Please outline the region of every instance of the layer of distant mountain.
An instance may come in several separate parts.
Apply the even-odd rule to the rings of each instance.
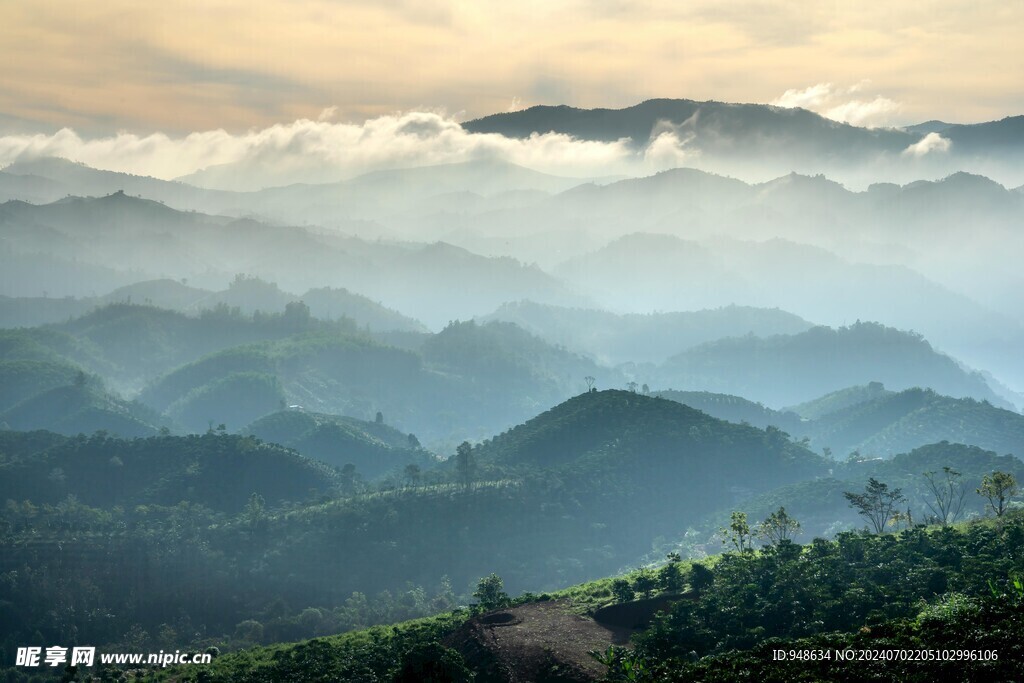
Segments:
[[[659,391],[656,395],[694,407],[716,417],[734,422],[745,422],[761,428],[774,427],[782,430],[798,440],[807,439],[808,445],[817,450],[827,449],[832,457],[843,459],[854,453],[866,458],[890,456],[909,451],[924,445],[946,441],[979,447],[1000,454],[1024,455],[1024,415],[972,398],[954,398],[916,387],[899,391],[888,391],[880,381],[839,390],[787,409],[775,410],[739,396],[709,392],[689,391]]]
[[[751,172],[777,170],[784,167],[821,171],[847,168],[859,164],[874,166],[881,160],[891,168],[903,161],[907,167],[927,165],[912,149],[928,135],[939,135],[950,144],[941,152],[932,154],[928,161],[942,163],[948,157],[960,162],[1000,162],[1002,171],[1013,173],[1008,162],[1017,161],[1024,148],[1024,116],[1015,116],[996,121],[965,125],[934,121],[902,128],[865,128],[837,122],[801,108],[678,99],[652,99],[624,109],[582,109],[566,106],[540,106],[487,116],[462,124],[468,132],[496,134],[523,139],[534,134],[559,133],[586,140],[614,141],[626,139],[636,149],[642,149],[662,135],[672,135],[685,155],[708,168],[720,165]]]
[[[312,316],[326,320],[349,318],[359,327],[375,332],[395,331],[425,332],[426,328],[421,323],[365,297],[347,290],[324,287],[310,290],[300,296],[282,291],[277,286],[254,277],[236,277],[226,290],[212,291],[189,286],[181,282],[168,279],[140,282],[120,287],[105,295],[94,297],[16,297],[0,296],[0,327],[29,327],[62,322],[85,315],[95,309],[114,303],[141,304],[184,313],[195,314],[227,307],[248,315],[258,312],[275,314],[283,312],[288,303],[300,301],[308,306]]]
[[[39,206],[13,201],[0,205],[0,290],[9,296],[84,296],[149,279],[167,278],[186,279],[194,285],[221,287],[240,273],[260,276],[293,290],[342,286],[370,297],[438,327],[450,319],[484,313],[509,300],[526,298],[569,305],[583,301],[550,275],[509,258],[486,258],[444,243],[421,244],[369,241],[295,227],[283,227],[247,220],[178,211],[152,201],[119,193],[99,198],[70,198]]]

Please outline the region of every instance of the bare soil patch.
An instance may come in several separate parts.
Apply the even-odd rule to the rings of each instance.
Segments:
[[[449,637],[447,645],[461,652],[471,667],[479,672],[478,682],[486,683],[580,683],[599,680],[607,671],[587,653],[593,650],[604,651],[611,645],[626,645],[632,630],[602,625],[589,618],[573,613],[567,603],[551,600],[492,612],[470,620]]]

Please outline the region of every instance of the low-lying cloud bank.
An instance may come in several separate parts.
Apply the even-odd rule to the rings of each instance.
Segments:
[[[791,108],[798,107],[815,112],[827,118],[843,123],[871,128],[894,125],[896,116],[901,108],[900,103],[880,95],[863,97],[863,91],[870,83],[866,81],[849,87],[839,87],[829,83],[821,83],[802,89],[789,89],[770,104],[782,107]]]
[[[16,135],[0,137],[0,165],[5,166],[20,159],[51,156],[62,157],[102,169],[172,179],[219,166],[238,165],[271,171],[281,179],[316,181],[335,180],[378,169],[485,160],[502,160],[547,172],[571,175],[622,172],[622,165],[633,156],[626,140],[614,142],[578,140],[566,135],[550,133],[521,140],[494,134],[470,134],[453,118],[437,112],[413,112],[371,119],[361,124],[331,122],[329,110],[317,121],[302,119],[236,135],[223,130],[197,132],[176,139],[159,132],[144,136],[128,133],[86,140],[67,127],[51,135]]]
[[[334,122],[331,108],[316,119],[303,119],[235,134],[221,129],[173,137],[160,132],[144,135],[125,132],[106,137],[84,138],[68,127],[52,134],[0,136],[0,168],[17,161],[42,157],[61,157],[101,169],[169,179],[178,178],[202,187],[243,191],[299,183],[329,183],[372,171],[475,161],[507,162],[556,175],[583,178],[642,176],[677,167],[692,167],[757,183],[794,171],[805,174],[823,173],[855,190],[878,181],[903,182],[925,178],[937,178],[959,170],[982,173],[1013,187],[1024,181],[1019,171],[997,160],[957,158],[949,140],[934,132],[894,154],[880,154],[867,161],[822,152],[820,157],[794,159],[753,146],[744,154],[718,154],[731,147],[714,125],[697,126],[699,112],[683,123],[657,121],[643,145],[627,139],[612,141],[585,140],[558,133],[535,134],[522,140],[493,133],[470,133],[453,117],[442,112],[414,111],[378,117],[359,123]],[[798,91],[789,91],[775,103],[816,108],[836,118],[863,124],[893,109],[878,100],[842,99],[858,89],[840,89],[824,84]]]

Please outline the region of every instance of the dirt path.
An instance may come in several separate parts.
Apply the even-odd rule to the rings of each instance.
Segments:
[[[607,670],[587,653],[592,650],[605,651],[610,644],[627,645],[630,631],[625,629],[613,629],[571,612],[566,603],[552,601],[531,604],[494,612],[472,619],[451,637],[450,645],[460,651],[472,667],[480,672],[479,683],[571,683],[599,680]]]

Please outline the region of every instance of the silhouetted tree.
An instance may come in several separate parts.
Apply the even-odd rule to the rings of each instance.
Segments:
[[[700,594],[708,588],[712,586],[714,582],[714,575],[712,571],[704,565],[700,563],[692,563],[689,574],[689,582],[692,589],[695,593]]]
[[[456,454],[456,469],[458,478],[463,487],[468,490],[474,480],[476,465],[472,446],[468,441],[464,441],[457,447]]]
[[[883,533],[887,524],[900,504],[906,502],[901,489],[897,488],[890,490],[887,484],[881,482],[871,477],[863,493],[844,492],[844,496],[849,502],[850,506],[854,508],[870,522],[876,533]]]
[[[1012,498],[1018,495],[1020,490],[1017,482],[1013,474],[999,471],[984,476],[981,485],[975,492],[989,500],[989,507],[998,517],[1002,517],[1005,512],[1009,502]]]
[[[943,466],[941,478],[935,471],[923,473],[931,496],[925,498],[926,505],[944,526],[954,523],[961,514],[966,493],[966,489],[961,479],[961,473],[954,470],[947,466]]]
[[[416,463],[410,463],[405,467],[404,472],[406,479],[408,485],[415,487],[419,483],[421,476],[421,468]]]
[[[355,492],[359,475],[357,474],[355,465],[351,463],[347,463],[342,467],[341,474],[341,483],[342,491],[347,495],[351,495]]]
[[[677,553],[673,553],[668,556],[670,562],[660,569],[658,575],[658,582],[663,590],[674,592],[682,590],[685,583],[685,579],[681,565],[681,558]]]
[[[723,544],[732,544],[738,552],[743,553],[753,550],[752,541],[752,532],[745,512],[735,511],[731,513],[730,523],[728,527],[724,527],[719,531],[723,536]]]
[[[789,540],[802,529],[800,523],[786,512],[783,506],[771,514],[757,527],[756,535],[770,543],[776,545]]]

